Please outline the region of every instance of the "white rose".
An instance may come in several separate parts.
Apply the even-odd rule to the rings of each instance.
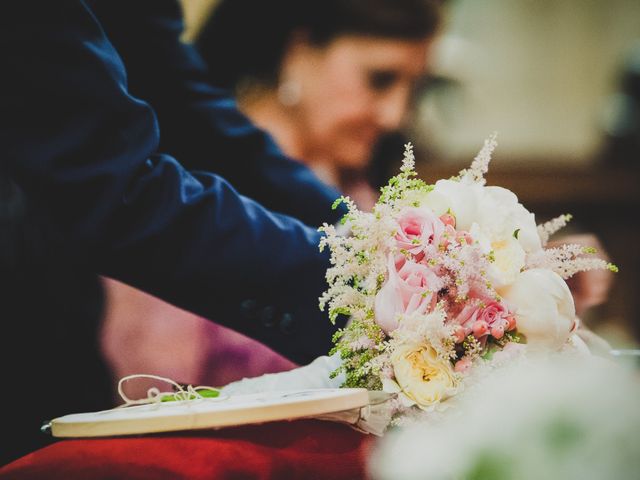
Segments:
[[[541,249],[541,243],[538,233],[534,215],[518,202],[517,196],[512,192],[501,187],[492,186],[488,187],[477,184],[472,184],[448,180],[441,180],[435,183],[434,189],[425,197],[423,203],[439,215],[449,211],[456,217],[456,229],[470,231],[474,224],[478,225],[483,234],[489,238],[490,242],[503,240],[510,237],[516,238],[525,252],[533,252]]]
[[[490,186],[483,189],[483,193],[480,197],[478,206],[479,216],[478,223],[485,229],[494,233],[493,237],[502,238],[515,237],[526,252],[533,252],[541,249],[541,243],[534,214],[530,212],[518,202],[517,196],[512,192],[501,187]]]
[[[429,345],[422,344],[420,345],[404,345],[396,349],[391,356],[391,363],[399,390],[412,402],[424,409],[450,396],[457,386],[457,378],[449,361],[439,358],[434,348]]]
[[[530,269],[519,274],[513,285],[500,292],[515,314],[517,331],[525,336],[528,344],[532,347],[549,347],[555,349],[561,348],[568,339],[575,322],[575,309],[572,295],[565,281],[553,271],[544,269]]]
[[[449,210],[456,217],[456,229],[468,231],[471,227],[472,223],[478,219],[478,199],[481,193],[483,187],[478,184],[470,184],[449,180],[440,180],[436,182],[433,190],[425,197],[424,204],[433,210],[436,215],[441,215]]]

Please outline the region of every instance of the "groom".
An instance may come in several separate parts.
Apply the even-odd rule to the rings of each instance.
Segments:
[[[229,326],[264,343],[301,364],[327,352],[335,329],[317,309],[317,299],[325,287],[324,273],[329,264],[328,254],[318,252],[319,233],[297,220],[274,212],[241,195],[221,177],[202,171],[207,166],[189,159],[191,170],[159,149],[161,127],[151,106],[130,92],[124,66],[93,9],[82,0],[10,2],[0,17],[0,47],[3,51],[3,73],[0,85],[0,179],[32,223],[11,238],[12,230],[3,229],[18,253],[29,252],[32,230],[42,231],[47,260],[54,260],[62,281],[45,298],[41,286],[55,283],[55,276],[43,283],[28,254],[20,264],[2,272],[1,302],[3,307],[3,382],[19,394],[4,411],[2,423],[14,451],[3,448],[3,462],[38,445],[36,426],[48,417],[88,409],[103,370],[85,366],[96,364],[95,334],[97,326],[68,321],[84,297],[68,298],[67,270],[77,269],[116,278],[200,315]],[[235,169],[245,173],[248,182],[265,181],[276,193],[279,181],[302,203],[290,210],[303,210],[305,201],[326,205],[327,221],[331,221],[329,206],[336,194],[320,185],[303,166],[282,157],[272,143],[237,114],[231,104],[217,126],[224,155],[234,155]],[[259,166],[277,165],[285,179],[256,178],[254,171]],[[195,84],[193,92],[205,105],[213,100],[206,84]],[[282,198],[272,197],[274,209],[287,207]],[[216,156],[215,141],[209,155]],[[305,218],[311,222],[322,215]]]

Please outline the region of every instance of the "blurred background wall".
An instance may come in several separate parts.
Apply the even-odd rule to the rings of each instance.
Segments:
[[[597,233],[614,263],[620,267],[608,302],[588,313],[585,322],[620,348],[640,342],[640,227],[635,219],[640,203],[640,3],[636,0],[450,0],[445,2],[445,21],[428,74],[417,93],[405,131],[415,146],[420,174],[427,182],[452,175],[468,164],[489,134],[497,130],[499,145],[487,180],[513,190],[540,222],[564,213],[574,214],[573,230]],[[183,0],[187,23],[186,40],[192,39],[217,1],[213,0]]]
[[[640,2],[633,0],[613,0],[605,2],[596,0],[453,0],[447,3],[447,20],[433,66],[434,72],[451,81],[421,99],[415,125],[415,136],[444,159],[467,157],[477,149],[478,141],[496,129],[500,136],[500,151],[512,161],[552,158],[563,163],[588,163],[601,146],[603,130],[611,120],[613,95],[619,87],[620,76],[634,49],[640,48]]]

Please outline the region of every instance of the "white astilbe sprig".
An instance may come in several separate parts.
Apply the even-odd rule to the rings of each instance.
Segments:
[[[410,142],[404,145],[405,149],[404,152],[402,166],[401,164],[400,171],[407,176],[415,176],[415,157],[413,153],[413,146]]]
[[[595,249],[591,247],[586,247],[576,244],[566,244],[558,247],[546,249],[530,255],[527,260],[527,268],[542,268],[552,270],[564,279],[569,278],[578,272],[592,270],[603,269],[617,272],[618,268],[614,265],[600,258],[589,256],[596,253]]]
[[[461,182],[473,183],[485,185],[486,181],[484,176],[488,171],[489,164],[491,160],[492,154],[497,146],[497,133],[495,132],[485,140],[482,148],[476,156],[468,169],[464,169],[460,171],[457,177]]]
[[[420,179],[416,178],[417,174],[415,170],[415,157],[413,151],[413,147],[411,143],[406,143],[405,149],[402,163],[399,174],[391,178],[386,186],[381,189],[381,194],[379,199],[373,210],[376,218],[381,219],[386,215],[396,213],[401,209],[407,205],[407,196],[418,192],[427,193],[433,189],[433,186],[427,184]],[[387,211],[380,211],[382,207]]]
[[[555,233],[561,229],[565,227],[572,218],[572,215],[568,214],[564,214],[537,226],[538,233],[540,237],[542,245],[545,246],[548,242],[549,238]]]
[[[392,368],[390,364],[390,356],[391,348],[388,341],[385,341],[373,347],[378,354],[363,364],[360,370],[363,375],[372,374],[378,376],[387,376],[392,375]],[[390,373],[383,374],[382,371],[391,369]]]
[[[326,234],[320,241],[320,251],[329,246],[331,254],[331,266],[325,274],[329,287],[320,298],[320,307],[323,311],[328,304],[330,317],[333,322],[340,313],[358,319],[363,320],[370,316],[381,277],[386,271],[386,256],[385,251],[391,248],[393,236],[397,229],[397,225],[390,215],[384,214],[378,219],[374,214],[360,211],[347,196],[339,199],[347,205],[348,211],[345,218],[351,225],[351,236],[340,236],[333,225],[324,224],[319,230]]]

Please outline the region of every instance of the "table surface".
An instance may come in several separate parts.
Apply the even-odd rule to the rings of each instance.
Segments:
[[[88,480],[123,478],[135,480],[187,479],[191,480],[208,479],[362,479],[367,478],[366,460],[376,438],[359,432],[343,424],[317,420],[297,420],[214,430],[204,430],[165,434],[112,438],[62,440],[25,456],[0,469],[0,480],[22,480],[46,478],[50,480],[80,478]]]

